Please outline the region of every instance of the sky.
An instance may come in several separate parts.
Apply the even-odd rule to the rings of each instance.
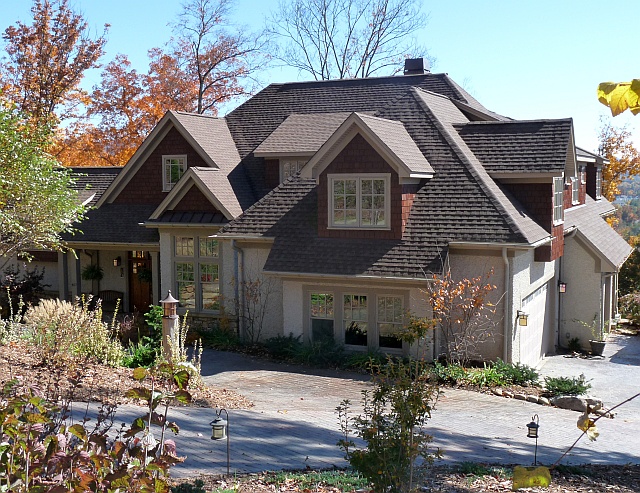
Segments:
[[[640,77],[637,54],[640,43],[640,33],[632,19],[637,11],[638,0],[620,0],[610,4],[592,0],[453,0],[432,2],[424,0],[423,11],[430,17],[427,26],[417,34],[418,42],[428,47],[430,55],[436,58],[432,73],[447,73],[490,110],[517,119],[536,119],[573,118],[576,144],[590,151],[597,150],[597,137],[602,118],[611,119],[609,109],[597,102],[596,91],[599,81],[626,81]],[[181,0],[70,0],[71,7],[82,13],[95,33],[100,33],[105,22],[110,24],[104,64],[118,53],[126,53],[135,69],[145,71],[147,67],[147,49],[165,44],[171,36],[170,23],[181,10]],[[234,0],[233,22],[251,30],[261,28],[270,11],[277,7],[279,0]],[[29,24],[31,0],[1,0],[0,31],[20,20]],[[260,79],[265,83],[308,80],[309,76],[288,68],[274,67],[264,71]],[[627,113],[610,120],[617,126],[627,125],[636,144],[640,147],[640,115],[634,117]],[[88,89],[99,82],[99,70],[85,77],[82,85]]]

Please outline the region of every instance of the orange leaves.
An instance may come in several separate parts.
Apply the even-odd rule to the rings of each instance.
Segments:
[[[632,134],[624,127],[620,128],[616,127],[609,123],[605,123],[602,127],[599,134],[599,153],[609,160],[609,164],[604,166],[602,176],[602,194],[608,201],[613,201],[620,192],[617,186],[628,176],[634,176],[640,174],[640,153],[635,147],[632,141]]]

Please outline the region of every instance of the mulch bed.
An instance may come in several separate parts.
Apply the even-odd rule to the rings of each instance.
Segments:
[[[549,488],[526,488],[518,491],[537,493],[640,493],[640,465],[608,466],[585,465],[577,467],[564,467],[552,471],[552,482]],[[417,491],[428,493],[468,493],[483,492],[504,493],[512,491],[512,481],[509,475],[513,467],[495,466],[495,474],[483,475],[463,474],[456,472],[454,468],[442,466],[434,466],[428,471],[426,479],[419,482]],[[290,480],[282,484],[274,483],[275,475],[269,473],[229,476],[201,476],[188,481],[191,484],[196,479],[202,479],[204,491],[231,490],[241,493],[296,493],[300,492],[337,493],[343,491],[334,487],[318,485],[312,488],[301,488],[296,481]],[[173,480],[174,485],[180,484],[186,481]],[[363,493],[371,490],[358,490]]]
[[[16,377],[25,387],[38,388],[48,397],[56,400],[60,397],[84,402],[98,402],[120,404],[139,404],[123,396],[126,390],[141,386],[132,376],[133,370],[128,368],[104,366],[88,359],[76,358],[68,358],[60,361],[56,364],[43,365],[36,350],[28,342],[20,341],[0,346],[0,385]],[[232,390],[204,385],[190,390],[193,397],[192,406],[213,408],[244,409],[254,406],[250,400]]]

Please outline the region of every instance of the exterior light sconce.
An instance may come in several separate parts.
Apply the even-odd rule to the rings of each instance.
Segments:
[[[113,266],[115,267],[117,267],[121,266],[121,257],[119,256],[113,259]]]
[[[216,410],[216,417],[209,423],[212,428],[212,432],[211,439],[216,440],[226,439],[227,443],[227,475],[231,474],[230,473],[230,455],[229,422],[228,412],[224,409],[219,409],[221,410]],[[225,413],[226,420],[221,418],[222,411]]]
[[[528,430],[527,435],[528,438],[532,438],[536,440],[535,444],[534,459],[534,466],[537,465],[537,448],[539,424],[539,418],[537,414],[532,417],[532,421],[526,425]]]
[[[559,281],[558,283],[559,293],[566,293],[566,290],[567,286],[565,282],[563,282]]]
[[[521,326],[527,326],[528,324],[528,314],[521,310],[518,310],[517,313],[518,325]]]

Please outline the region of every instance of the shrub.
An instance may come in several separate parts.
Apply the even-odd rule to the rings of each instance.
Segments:
[[[162,306],[156,305],[150,305],[148,312],[144,314],[144,318],[149,329],[150,336],[157,342],[159,346],[162,344],[162,324],[163,310]]]
[[[378,368],[386,363],[387,359],[385,355],[376,351],[369,351],[367,352],[353,352],[346,357],[345,365],[346,367],[362,371],[370,372],[373,368]]]
[[[620,309],[622,316],[630,321],[634,325],[640,325],[640,293],[634,292],[621,297],[619,301]]]
[[[99,302],[94,310],[89,308],[91,297],[85,299],[77,300],[73,303],[57,300],[42,300],[39,305],[29,308],[25,315],[25,322],[28,326],[41,357],[42,363],[60,363],[68,355],[75,355],[91,357],[104,364],[115,366],[120,364],[124,355],[122,346],[116,337],[118,329],[115,319],[110,325],[102,321],[102,312]]]
[[[567,346],[568,350],[572,352],[580,352],[582,348],[581,346],[580,339],[576,337],[569,339]]]
[[[160,354],[160,345],[150,337],[143,336],[136,342],[130,341],[128,347],[126,347],[122,361],[122,365],[129,368],[146,367],[152,366],[156,361]]]
[[[506,363],[500,359],[491,365],[501,374],[507,383],[524,386],[535,385],[539,382],[539,373],[533,368],[527,365],[518,363],[513,364],[511,363]]]
[[[545,385],[547,392],[553,396],[564,395],[570,395],[577,396],[586,394],[591,387],[591,386],[586,380],[584,375],[580,375],[580,377],[545,377]]]
[[[301,344],[301,345],[295,356],[295,361],[299,363],[315,366],[320,366],[337,367],[341,366],[344,361],[344,347],[338,344],[332,339],[323,339],[325,340],[315,341],[308,344]]]
[[[300,350],[303,343],[300,340],[300,336],[294,337],[292,333],[287,336],[277,336],[269,338],[264,341],[264,346],[272,357],[279,360],[292,360]]]
[[[394,493],[412,491],[416,458],[420,457],[429,464],[440,455],[439,451],[432,453],[427,449],[432,437],[423,432],[423,428],[437,399],[439,390],[431,381],[422,361],[394,361],[390,359],[373,378],[374,386],[373,390],[363,390],[363,414],[351,419],[349,415],[351,403],[347,399],[336,409],[344,438],[337,443],[345,452],[346,458],[355,470],[369,480],[377,493],[387,492]],[[349,436],[353,432],[366,443],[366,448],[358,448]]]
[[[11,316],[9,314],[22,315],[26,309],[28,305],[37,303],[43,294],[45,287],[49,287],[49,285],[42,284],[45,272],[44,267],[40,272],[37,267],[32,270],[25,267],[25,271],[21,274],[20,266],[5,268],[0,284],[0,318]]]

